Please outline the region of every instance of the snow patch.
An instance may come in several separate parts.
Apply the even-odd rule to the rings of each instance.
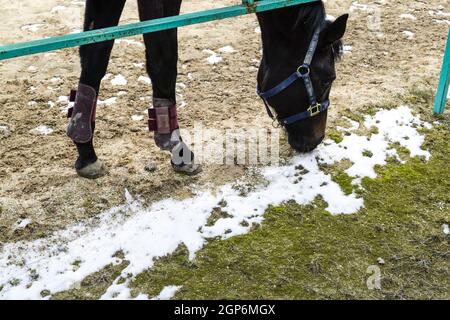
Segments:
[[[403,34],[407,39],[411,40],[414,39],[415,35],[413,32],[405,30],[404,32],[403,30]]]
[[[352,13],[359,10],[360,11],[368,11],[369,9],[369,5],[365,4],[360,4],[356,1],[354,1],[348,10]]]
[[[58,103],[62,103],[64,104],[69,102],[69,97],[67,96],[59,96],[56,102]]]
[[[60,5],[58,6],[56,6],[51,9],[51,13],[53,14],[60,13],[68,9],[67,7]]]
[[[450,20],[445,19],[441,20],[435,19],[434,22],[438,24],[442,24],[449,25],[450,27]]]
[[[142,42],[131,39],[118,39],[114,41],[116,42],[114,43],[120,44],[131,45],[140,46],[138,47],[143,47],[144,45]]]
[[[181,286],[166,286],[160,293],[157,297],[156,297],[151,300],[169,300],[173,298],[176,293],[177,292],[183,287]]]
[[[8,137],[11,133],[9,126],[5,125],[0,125],[0,136],[4,137]]]
[[[213,51],[208,49],[204,49],[206,50],[203,50],[203,53],[209,54],[209,57],[206,59],[208,63],[213,65],[218,63],[222,61],[223,59]]]
[[[103,101],[101,100],[98,101],[98,105],[111,106],[117,103],[117,97],[113,97],[108,99],[107,99]]]
[[[221,48],[220,47],[218,51],[222,53],[232,53],[236,52],[234,48],[232,46],[228,45],[229,46],[225,46]]]
[[[36,128],[31,130],[30,129],[30,133],[38,135],[48,135],[54,132],[54,130],[44,125],[41,125]]]
[[[413,15],[411,14],[403,13],[405,14],[401,14],[399,15],[400,19],[405,19],[412,20],[414,21],[418,19]]]
[[[144,68],[145,64],[146,63],[133,63],[133,66],[137,68]]]
[[[144,116],[142,115],[132,115],[131,119],[134,121],[142,121],[144,118]]]
[[[23,219],[16,221],[16,222],[12,228],[14,230],[23,229],[27,227],[32,221],[31,219]]]
[[[450,229],[448,224],[443,224],[442,226],[442,230],[445,235],[449,235],[450,233]]]
[[[150,84],[152,83],[150,78],[146,76],[139,76],[138,81],[141,82],[142,82],[148,85],[152,85]]]
[[[124,76],[123,77],[120,73],[119,75],[117,75],[111,80],[111,84],[115,86],[122,86],[127,85],[128,82],[127,81]]]
[[[350,45],[344,45],[343,48],[343,53],[346,54],[351,54],[352,52],[353,47]]]
[[[42,24],[27,24],[29,25],[25,25],[21,27],[22,32],[23,31],[36,32],[44,25]]]

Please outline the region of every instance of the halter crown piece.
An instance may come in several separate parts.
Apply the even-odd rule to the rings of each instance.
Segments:
[[[326,111],[330,105],[329,99],[325,100],[320,103],[317,101],[313,84],[310,75],[310,67],[318,45],[319,39],[320,31],[318,28],[314,34],[305,57],[303,64],[291,75],[272,89],[262,92],[260,87],[258,84],[257,93],[262,99],[265,105],[268,114],[272,119],[274,116],[270,109],[267,99],[279,94],[286,89],[296,81],[300,79],[303,79],[308,96],[310,104],[309,108],[305,111],[293,115],[285,118],[278,118],[279,124],[286,126],[308,118],[313,117],[322,112]]]

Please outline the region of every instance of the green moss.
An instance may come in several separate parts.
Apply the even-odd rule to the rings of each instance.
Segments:
[[[72,289],[58,293],[52,296],[52,299],[56,300],[71,299],[81,300],[92,299],[98,299],[104,294],[106,290],[113,282],[116,279],[120,276],[121,272],[128,264],[128,262],[123,262],[118,265],[113,265],[111,264],[99,271],[86,277],[80,284],[73,287]],[[43,295],[46,296],[51,293],[47,292]]]
[[[421,88],[415,87],[410,90],[408,95],[405,98],[406,102],[407,102],[414,105],[418,104],[425,105],[423,104],[430,106],[434,101],[435,93],[433,90],[426,88]]]
[[[82,262],[81,260],[75,260],[72,264],[74,271],[78,270],[79,269]]]
[[[219,219],[233,217],[221,209],[221,207],[215,207],[212,212],[207,221],[206,226],[213,226]]]
[[[347,174],[344,172],[340,172],[340,173],[333,175],[332,176],[332,180],[338,184],[346,195],[348,195],[352,193],[353,191],[353,187],[352,183],[353,179]]]
[[[43,297],[43,298],[48,296],[52,294],[51,293],[49,290],[42,290],[40,293],[41,297]]]
[[[10,280],[9,283],[11,286],[18,286],[21,282],[21,280],[19,279],[15,279],[17,278]]]
[[[332,130],[327,133],[329,139],[330,139],[336,142],[337,143],[339,143],[343,141],[343,137],[342,133],[337,131]]]
[[[185,245],[180,245],[174,253],[165,257],[163,257],[157,260],[154,265],[151,272],[144,272],[137,276],[132,282],[130,287],[132,288],[132,295],[136,296],[141,293],[145,293],[152,297],[157,296],[165,286],[172,285],[183,285],[189,278],[189,274],[197,268],[195,263],[188,260],[189,252]],[[215,240],[211,240],[213,243]]]
[[[373,155],[373,153],[369,150],[364,150],[362,154],[363,154],[363,156],[371,158]]]
[[[354,299],[419,299],[450,298],[449,238],[442,233],[441,224],[449,223],[450,197],[450,172],[448,168],[448,156],[450,149],[448,138],[450,128],[443,126],[428,134],[425,145],[434,154],[428,163],[419,158],[410,159],[404,164],[392,161],[386,166],[377,168],[378,179],[363,179],[363,189],[357,190],[365,199],[365,207],[355,214],[333,216],[325,211],[326,204],[319,198],[312,205],[303,206],[290,202],[282,206],[268,208],[262,226],[245,235],[223,241],[216,239],[208,243],[198,254],[194,262],[188,260],[187,250],[181,248],[175,255],[159,260],[153,269],[139,275],[131,285],[135,293],[146,293],[155,297],[165,285],[183,285],[175,298],[192,299]],[[381,290],[369,290],[366,283],[369,276],[368,267],[377,264],[378,257],[385,261],[377,266],[381,269]],[[342,174],[334,178],[349,192],[349,178]]]

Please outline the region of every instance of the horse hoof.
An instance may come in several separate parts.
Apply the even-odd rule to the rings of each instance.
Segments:
[[[172,163],[172,167],[175,172],[185,174],[191,176],[195,175],[203,171],[201,165],[192,163],[190,164],[176,165]]]
[[[76,170],[78,175],[85,178],[90,179],[96,179],[101,177],[107,174],[106,169],[102,162],[98,160],[97,161],[82,168],[83,169]]]

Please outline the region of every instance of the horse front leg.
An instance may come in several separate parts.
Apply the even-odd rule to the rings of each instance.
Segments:
[[[171,160],[171,165],[175,171],[192,175],[201,171],[201,167],[194,162],[194,155],[183,141],[180,135],[177,116],[176,103],[176,88],[178,53],[178,44],[177,29],[163,31],[143,35],[146,49],[146,61],[147,71],[152,81],[153,93],[153,108],[149,108],[149,129],[154,132],[154,137],[156,145],[163,150],[170,151],[172,155]],[[181,0],[162,1],[158,0],[138,0],[140,19],[143,21],[176,15],[180,14]]]
[[[78,158],[75,163],[75,168],[78,174],[83,177],[93,179],[100,177],[106,174],[105,167],[98,159],[93,146],[93,138],[95,127],[95,118],[97,99],[102,78],[105,76],[114,40],[99,43],[81,46],[79,51],[81,60],[81,74],[77,92],[73,91],[71,95],[71,100],[75,102],[74,106],[69,112],[70,118],[67,131],[68,136],[73,140],[77,148],[78,154]],[[85,31],[115,26],[119,23],[120,17],[125,4],[125,0],[87,0],[85,13],[84,30]]]

